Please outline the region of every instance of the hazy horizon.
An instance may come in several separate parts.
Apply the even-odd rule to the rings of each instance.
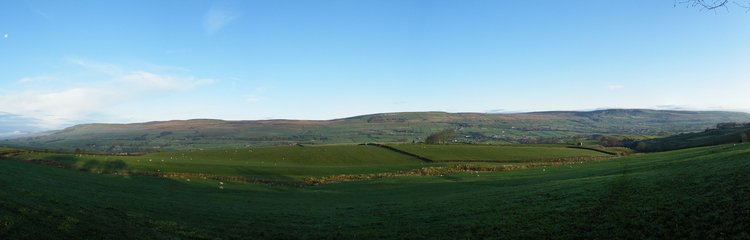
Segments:
[[[327,120],[375,113],[436,111],[493,113],[571,110],[576,111],[617,108],[637,109],[750,111],[750,101],[746,99],[750,46],[749,13],[739,10],[704,11],[680,6],[671,1],[640,1],[613,2],[583,1],[578,4],[557,1],[515,2],[475,1],[358,1],[293,2],[219,1],[169,2],[138,1],[120,2],[83,1],[72,3],[53,1],[33,1],[2,3],[7,14],[0,16],[0,52],[6,60],[0,67],[0,132],[56,130],[80,123],[124,123],[202,118],[236,120],[288,119]]]

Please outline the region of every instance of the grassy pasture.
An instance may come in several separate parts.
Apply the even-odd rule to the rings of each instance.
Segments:
[[[463,156],[457,160],[475,160],[486,161],[471,164],[489,166],[523,164],[534,162],[543,162],[548,159],[570,157],[599,157],[608,155],[595,151],[554,146],[491,146],[449,145],[434,146],[426,145],[398,145],[399,148],[419,154],[427,153],[430,157],[436,157],[439,162],[429,164],[412,156],[376,146],[347,145],[327,145],[323,146],[296,146],[253,148],[214,149],[159,152],[136,156],[125,156],[51,153],[37,152],[21,155],[17,158],[100,173],[126,173],[132,175],[164,175],[183,178],[210,177],[228,177],[240,181],[269,181],[283,183],[298,183],[305,178],[338,175],[351,175],[385,173],[410,170],[428,167],[449,167],[460,163],[440,162],[445,159],[456,160],[455,156]],[[440,154],[447,154],[446,158],[440,158]],[[428,147],[430,151],[425,152],[423,146]]]
[[[492,145],[438,145],[416,144],[394,144],[389,146],[439,162],[452,161],[477,161],[500,162],[537,162],[546,160],[576,157],[605,157],[610,155],[604,153],[586,149],[569,148],[564,146],[544,145],[504,145],[500,146]]]
[[[352,238],[362,239],[385,238],[394,239],[535,238],[636,239],[650,238],[703,239],[731,238],[747,239],[750,223],[750,143],[699,148],[618,158],[606,161],[513,171],[450,174],[442,176],[387,178],[308,187],[269,187],[264,185],[227,182],[223,185],[213,180],[178,181],[174,179],[134,176],[102,175],[56,168],[14,160],[0,160],[0,234],[5,239],[79,238],[85,236],[114,239],[126,238],[269,239],[305,238],[310,239]]]
[[[13,149],[1,146],[0,147],[0,154],[11,151],[13,151]]]
[[[256,148],[215,149],[161,152],[136,156],[89,155],[85,154],[78,155],[51,153],[40,153],[25,154],[18,157],[27,160],[38,159],[63,163],[73,167],[98,172],[163,173],[175,173],[204,174],[226,176],[238,176],[256,179],[263,179],[279,181],[296,181],[306,177],[311,177],[341,174],[355,174],[385,172],[404,170],[423,167],[424,162],[412,157],[381,148],[369,146],[347,145],[331,145],[304,147],[295,146]]]

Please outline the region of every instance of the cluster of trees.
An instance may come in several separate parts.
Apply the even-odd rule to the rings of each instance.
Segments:
[[[599,141],[602,146],[607,147],[625,147],[633,149],[637,148],[639,143],[643,143],[635,139],[625,137],[611,136],[607,136],[595,135],[594,137]]]
[[[430,135],[425,139],[425,143],[430,144],[443,144],[450,143],[455,137],[457,133],[456,130],[451,128],[452,129],[447,129],[434,133]]]

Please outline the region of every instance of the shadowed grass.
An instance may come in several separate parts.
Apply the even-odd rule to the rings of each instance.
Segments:
[[[672,238],[685,239],[747,238],[750,225],[750,144],[739,144],[700,148],[620,158],[606,161],[502,172],[468,172],[437,176],[399,177],[299,188],[276,187],[198,179],[189,182],[158,178],[91,174],[9,160],[0,160],[0,235],[14,238],[79,238],[83,236],[118,239],[123,238],[275,238],[350,238],[445,239],[468,238],[578,238],[597,239]]]

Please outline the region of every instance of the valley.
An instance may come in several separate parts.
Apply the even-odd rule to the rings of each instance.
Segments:
[[[104,238],[177,238],[210,239],[255,238],[287,239],[374,238],[407,239],[504,238],[744,238],[750,226],[750,174],[750,145],[737,134],[745,132],[743,124],[661,138],[651,137],[638,141],[651,146],[677,146],[675,150],[647,153],[622,147],[606,147],[594,140],[569,144],[496,144],[459,142],[463,134],[455,135],[451,144],[387,142],[378,143],[300,144],[273,146],[241,146],[221,144],[208,148],[186,148],[141,152],[89,152],[79,148],[58,150],[12,146],[0,147],[0,234],[12,239],[72,238],[95,235]],[[701,139],[692,144],[676,139]]]

